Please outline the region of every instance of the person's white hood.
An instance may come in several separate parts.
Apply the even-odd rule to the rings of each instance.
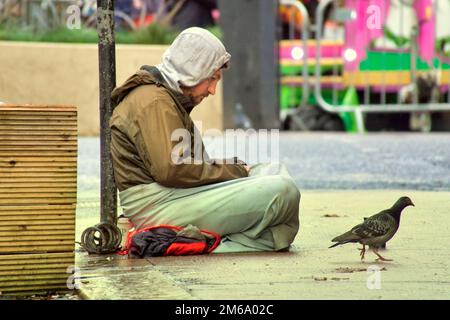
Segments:
[[[164,52],[162,63],[156,66],[160,71],[171,89],[182,93],[180,86],[192,87],[198,84],[202,81],[210,77],[221,67],[230,60],[231,56],[226,50],[224,46],[219,39],[207,30],[197,27],[193,27],[187,29],[180,33],[168,49]]]

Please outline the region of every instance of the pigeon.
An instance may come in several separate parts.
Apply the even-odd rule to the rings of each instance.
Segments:
[[[337,242],[328,248],[331,248],[348,243],[359,243],[364,246],[360,249],[361,260],[363,260],[366,252],[366,244],[379,258],[375,260],[388,261],[393,261],[383,257],[378,253],[378,249],[381,247],[395,235],[399,227],[401,214],[404,208],[414,205],[409,197],[404,196],[398,199],[393,206],[389,209],[384,210],[370,217],[364,218],[364,222],[354,227],[349,231],[331,240],[331,242]]]

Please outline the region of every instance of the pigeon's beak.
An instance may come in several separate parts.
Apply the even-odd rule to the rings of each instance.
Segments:
[[[411,201],[410,204],[411,205],[415,207],[414,203]]]

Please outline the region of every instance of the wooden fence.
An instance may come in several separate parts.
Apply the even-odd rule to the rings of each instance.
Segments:
[[[0,291],[2,295],[44,292],[67,289],[67,279],[72,275],[67,273],[68,267],[74,265],[75,220],[77,180],[77,107],[65,106],[0,105]]]

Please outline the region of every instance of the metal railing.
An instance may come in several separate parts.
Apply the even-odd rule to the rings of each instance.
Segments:
[[[290,39],[294,38],[293,34],[294,34],[293,30],[297,29],[301,30],[302,48],[298,48],[298,50],[295,59],[303,61],[302,75],[303,79],[303,84],[302,105],[306,104],[309,94],[308,71],[307,67],[308,59],[308,46],[307,42],[310,37],[310,21],[308,12],[303,3],[296,0],[281,0],[280,4],[287,6],[292,6],[296,8],[301,14],[302,18],[301,25],[297,26],[293,24],[290,25],[289,36]]]

